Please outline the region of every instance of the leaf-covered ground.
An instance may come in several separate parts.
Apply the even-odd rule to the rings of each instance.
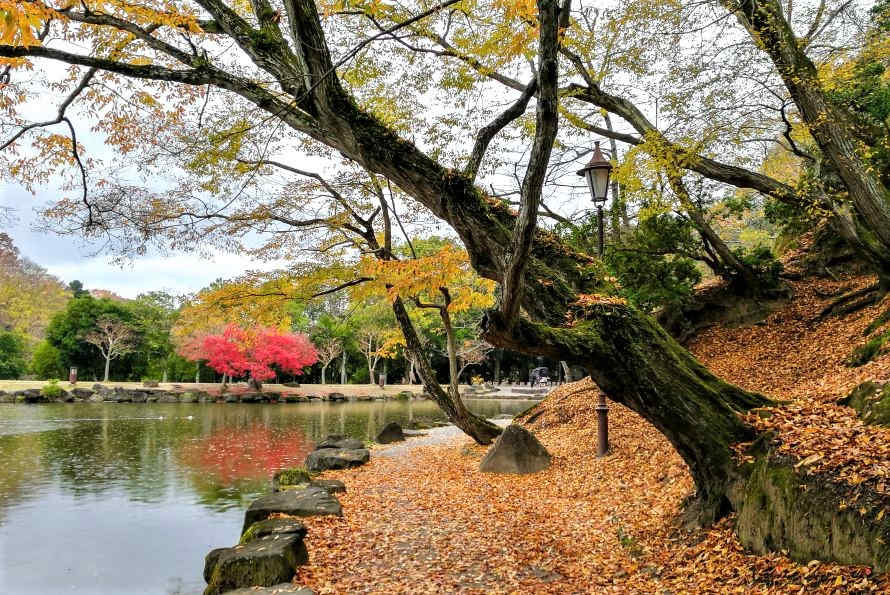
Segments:
[[[890,579],[872,577],[868,569],[819,563],[796,564],[779,553],[763,556],[746,554],[733,535],[731,518],[706,531],[690,535],[677,529],[677,514],[692,485],[684,465],[665,439],[637,414],[613,404],[610,416],[613,453],[605,459],[596,459],[595,388],[588,380],[558,388],[533,412],[530,427],[555,457],[550,469],[530,476],[501,476],[478,473],[477,467],[484,450],[461,438],[444,445],[418,447],[399,458],[375,457],[366,467],[334,474],[347,482],[343,518],[310,518],[307,542],[311,560],[295,579],[323,593],[527,592],[546,593],[854,593],[890,591]],[[853,370],[842,365],[854,345],[862,342],[862,330],[880,311],[878,306],[842,319],[815,320],[831,294],[844,284],[810,280],[795,284],[796,300],[769,318],[765,325],[736,329],[710,328],[690,346],[716,372],[741,386],[792,401],[763,423],[778,430],[781,447],[808,468],[835,473],[850,482],[881,484],[887,472],[889,431],[861,425],[850,409],[835,406],[832,401],[863,380],[889,377],[890,357]]]

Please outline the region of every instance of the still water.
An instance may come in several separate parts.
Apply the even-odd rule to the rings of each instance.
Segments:
[[[368,440],[387,422],[434,421],[445,419],[433,402],[386,402],[285,404],[277,405],[219,404],[110,404],[0,405],[0,593],[14,595],[70,593],[121,594],[189,594],[202,592],[203,555],[213,548],[237,542],[244,510],[253,498],[269,489],[269,478],[275,469],[301,464],[316,439],[334,432]],[[517,413],[530,405],[530,401],[470,400],[469,408],[488,417]]]

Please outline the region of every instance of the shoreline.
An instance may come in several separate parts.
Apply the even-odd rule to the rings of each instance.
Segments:
[[[0,403],[11,404],[31,404],[99,402],[138,403],[271,403],[394,401],[425,400],[430,398],[418,385],[392,385],[382,388],[375,385],[311,385],[287,387],[282,385],[269,385],[260,391],[249,390],[243,385],[230,386],[227,390],[221,391],[218,385],[192,385],[171,385],[169,389],[156,386],[143,386],[129,387],[96,383],[89,388],[45,384],[40,387],[24,388],[12,391],[0,390]],[[544,389],[531,389],[524,387],[494,387],[487,389],[468,387],[460,394],[465,399],[520,400],[542,400],[547,394]]]

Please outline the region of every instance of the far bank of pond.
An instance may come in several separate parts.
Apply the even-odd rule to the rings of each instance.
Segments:
[[[300,464],[317,439],[335,432],[370,441],[390,420],[403,424],[444,422],[443,414],[432,401],[317,402],[263,406],[244,404],[210,405],[183,403],[71,403],[30,406],[0,404],[0,592],[26,595],[64,593],[153,594],[199,593],[205,585],[200,573],[207,550],[230,543],[241,527],[244,508],[259,494],[266,492],[273,470]],[[529,407],[534,401],[485,399],[466,401],[472,410],[487,417],[513,415]]]

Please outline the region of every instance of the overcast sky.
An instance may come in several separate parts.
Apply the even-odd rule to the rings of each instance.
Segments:
[[[111,263],[108,254],[94,255],[98,246],[90,246],[75,238],[36,230],[35,226],[38,221],[35,209],[48,203],[54,196],[51,189],[35,196],[20,186],[4,183],[0,188],[0,205],[14,208],[14,219],[2,226],[2,230],[9,234],[24,256],[42,266],[66,283],[75,279],[82,281],[86,289],[106,289],[125,297],[131,298],[142,292],[162,289],[178,294],[191,292],[201,288],[218,278],[232,278],[249,269],[261,269],[270,267],[246,257],[232,254],[221,254],[208,261],[195,254],[181,254],[167,257],[150,255],[123,266]]]

